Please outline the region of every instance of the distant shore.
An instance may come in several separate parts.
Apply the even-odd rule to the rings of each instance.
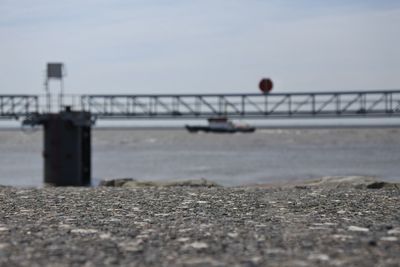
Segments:
[[[283,266],[397,266],[400,261],[400,211],[397,206],[400,201],[400,191],[398,187],[380,185],[368,187],[358,179],[342,178],[339,184],[332,180],[318,181],[304,185],[277,187],[197,187],[185,186],[125,188],[117,187],[73,188],[26,188],[0,187],[0,266],[69,266],[73,265],[96,266]]]

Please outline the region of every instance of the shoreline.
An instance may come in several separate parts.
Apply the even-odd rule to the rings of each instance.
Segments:
[[[92,184],[88,186],[67,186],[65,187],[78,188],[120,187],[131,188],[156,187],[160,188],[167,187],[202,187],[206,188],[217,187],[221,187],[230,189],[241,188],[275,188],[310,187],[321,186],[327,188],[356,187],[354,188],[367,188],[372,184],[379,184],[383,187],[389,187],[400,188],[400,178],[389,179],[375,176],[355,175],[347,175],[343,176],[328,176],[300,179],[292,180],[288,179],[280,180],[275,180],[270,182],[252,183],[247,183],[235,185],[230,185],[220,184],[212,180],[203,178],[197,179],[179,179],[153,180],[149,179],[141,180],[130,178],[102,179],[96,179],[96,184]],[[18,185],[0,184],[0,187],[6,187],[20,189],[31,189],[52,188],[56,186],[49,184],[42,183],[39,185]]]

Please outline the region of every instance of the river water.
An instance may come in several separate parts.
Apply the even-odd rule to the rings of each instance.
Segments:
[[[261,183],[286,182],[335,175],[371,175],[387,180],[400,181],[400,128],[373,129],[312,129],[258,130],[253,134],[190,134],[183,130],[97,129],[93,130],[92,159],[93,186],[99,183],[100,179],[130,177],[142,180],[170,180],[206,178],[227,186]],[[43,161],[41,157],[42,151],[42,132],[27,133],[17,130],[1,130],[0,135],[0,184],[19,186],[42,186]]]

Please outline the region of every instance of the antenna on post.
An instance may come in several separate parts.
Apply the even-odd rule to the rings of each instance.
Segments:
[[[58,98],[59,111],[60,110],[62,110],[63,104],[63,94],[64,89],[63,78],[66,74],[65,68],[63,63],[47,63],[47,73],[45,82],[45,86],[47,102],[47,112],[50,113],[51,111],[51,95],[49,85],[49,81],[52,79],[60,80],[60,92]]]

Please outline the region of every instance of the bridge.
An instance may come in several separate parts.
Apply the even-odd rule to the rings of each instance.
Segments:
[[[174,94],[152,95],[83,95],[71,97],[67,96],[50,106],[49,99],[38,95],[0,95],[0,119],[15,119],[27,117],[37,114],[42,114],[61,111],[66,106],[71,106],[73,110],[89,111],[94,120],[115,119],[202,119],[212,117],[247,118],[252,119],[317,118],[396,117],[400,116],[400,90],[381,90],[379,91],[351,91],[284,93],[258,94],[184,94],[180,95]]]

